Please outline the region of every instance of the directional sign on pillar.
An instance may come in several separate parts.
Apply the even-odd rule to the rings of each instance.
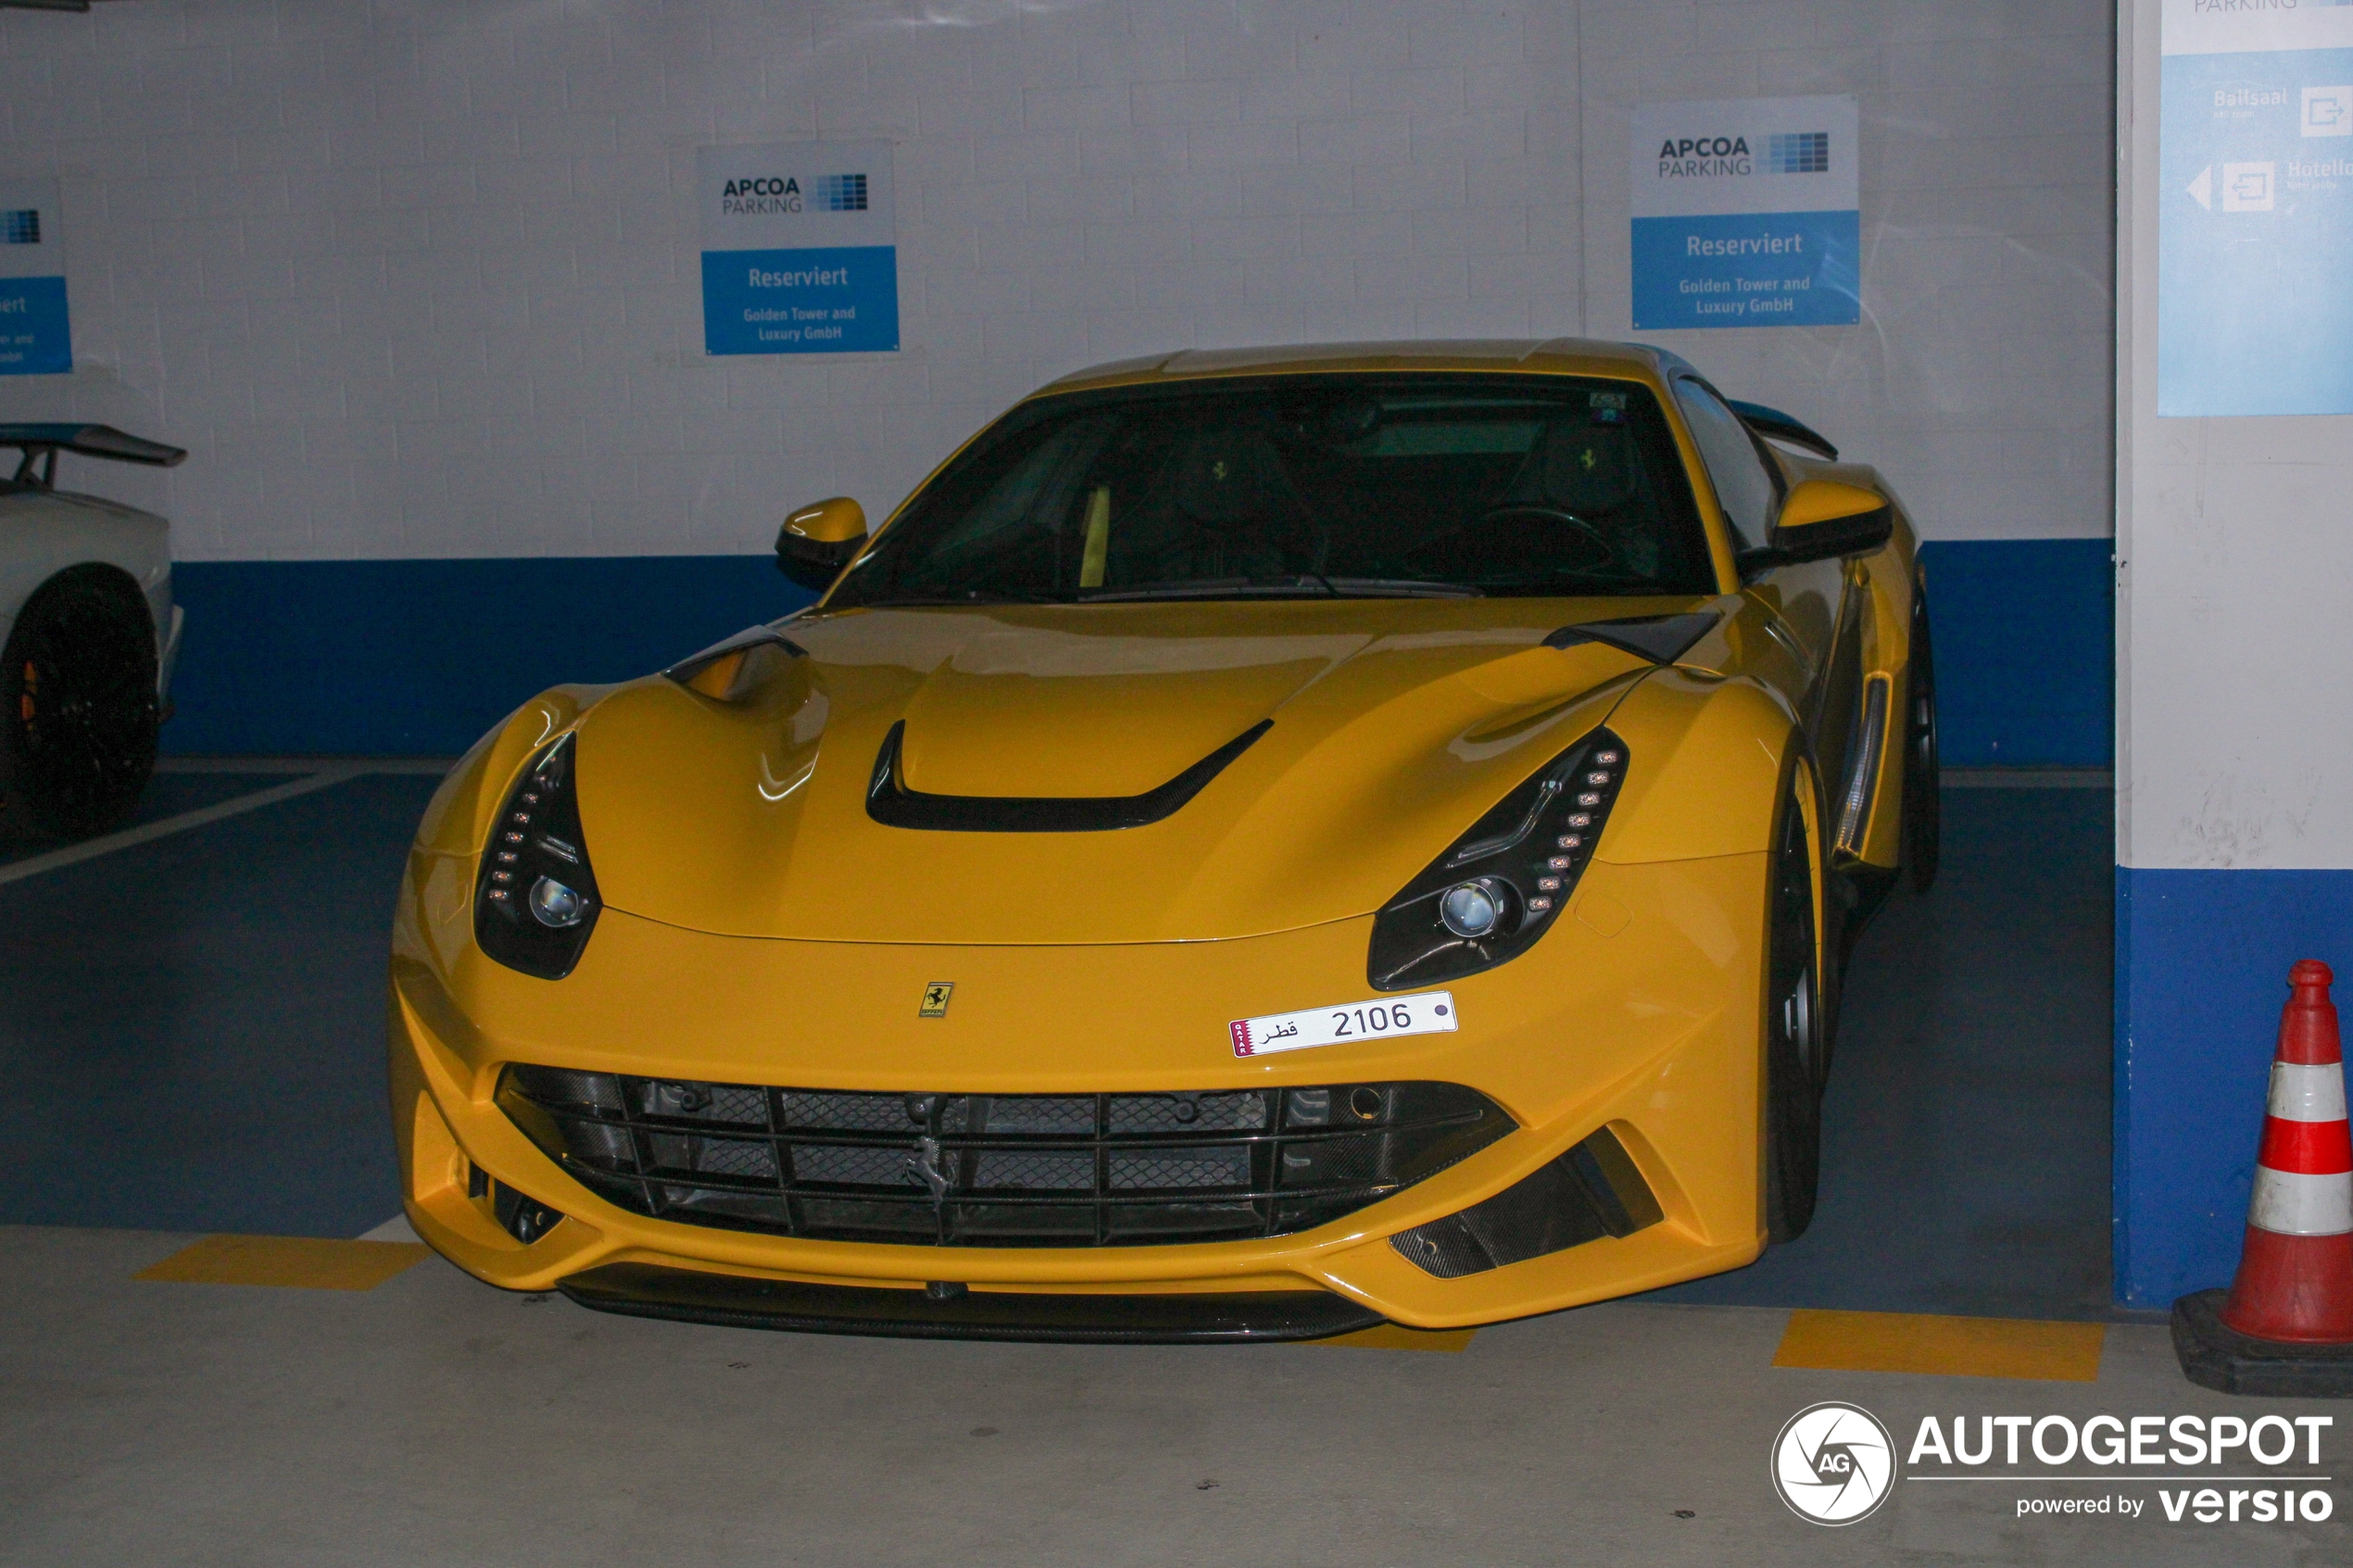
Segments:
[[[2345,288],[2345,257],[2353,254],[2353,5],[2221,6],[2211,0],[2162,0],[2158,332],[2158,413],[2168,417],[2353,413],[2353,291]]]

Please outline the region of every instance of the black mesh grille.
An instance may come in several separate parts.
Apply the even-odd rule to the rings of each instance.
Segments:
[[[502,1077],[498,1103],[535,1142],[585,1185],[619,1207],[660,1219],[816,1238],[970,1246],[1144,1245],[1271,1236],[1309,1229],[1363,1208],[1448,1167],[1515,1129],[1510,1117],[1475,1090],[1440,1083],[1355,1084],[1301,1089],[1068,1096],[993,1096],[835,1092],[640,1078],[514,1065]]]

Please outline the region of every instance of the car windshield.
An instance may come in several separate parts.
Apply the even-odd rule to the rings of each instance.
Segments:
[[[1651,596],[1713,593],[1713,570],[1686,474],[1656,398],[1639,382],[1549,376],[1274,377],[1059,395],[1023,405],[985,433],[924,490],[834,591],[831,604],[1049,602],[1271,596]]]

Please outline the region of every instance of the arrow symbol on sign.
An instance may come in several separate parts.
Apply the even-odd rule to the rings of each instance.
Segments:
[[[2188,194],[2205,209],[2211,211],[2212,169],[2210,165],[2201,170],[2186,188]]]

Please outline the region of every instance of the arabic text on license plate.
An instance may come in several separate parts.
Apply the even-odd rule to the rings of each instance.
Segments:
[[[1458,1020],[1451,993],[1441,991],[1343,1004],[1232,1022],[1229,1026],[1235,1055],[1246,1057],[1369,1039],[1455,1031]]]

